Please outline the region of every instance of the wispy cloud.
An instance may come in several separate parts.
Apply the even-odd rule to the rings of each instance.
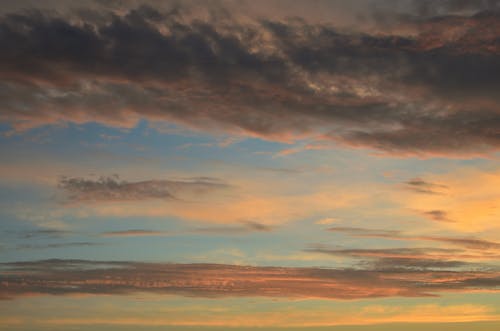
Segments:
[[[102,232],[100,235],[103,237],[134,237],[155,236],[169,236],[173,233],[166,231],[147,230],[143,229],[128,229],[130,230],[114,231]]]
[[[327,229],[327,231],[345,233],[349,235],[357,237],[380,238],[406,241],[404,240],[413,241],[428,241],[446,243],[469,249],[484,250],[500,250],[500,242],[491,241],[472,237],[457,237],[435,236],[428,235],[418,236],[413,236],[402,233],[401,231],[393,230],[369,229],[365,228],[343,227],[332,227]]]
[[[241,225],[225,226],[221,226],[201,227],[193,229],[189,232],[193,233],[210,234],[220,234],[224,235],[237,234],[245,234],[253,232],[267,232],[272,231],[275,227],[268,225],[252,221],[239,221]]]
[[[439,210],[435,209],[437,210],[433,210],[425,211],[421,212],[422,215],[429,219],[434,220],[432,221],[447,222],[455,222],[449,218],[447,212],[443,210]]]
[[[36,244],[24,244],[18,245],[17,244],[16,249],[37,249],[35,250],[42,249],[60,248],[77,247],[81,247],[96,246],[103,245],[102,243],[90,242],[62,242],[60,243]]]
[[[444,190],[448,189],[446,185],[439,184],[426,181],[420,178],[414,178],[405,182],[405,188],[412,191],[417,193],[430,194],[443,194],[443,190]]]
[[[229,187],[229,185],[217,179],[203,177],[199,177],[183,180],[152,180],[129,182],[121,179],[117,176],[110,176],[97,179],[93,179],[62,177],[59,182],[59,188],[65,192],[68,200],[74,202],[86,202],[127,201],[155,199],[178,199],[183,196],[193,197]]]

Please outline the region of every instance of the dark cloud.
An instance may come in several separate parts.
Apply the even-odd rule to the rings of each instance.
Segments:
[[[428,210],[430,211],[426,211],[422,212],[422,215],[434,221],[445,222],[453,222],[453,220],[451,220],[448,218],[448,214],[446,211],[440,210]]]
[[[418,30],[415,35],[370,34],[366,32],[342,32],[330,26],[297,20],[280,21],[264,19],[243,23],[225,15],[212,15],[210,20],[186,19],[180,10],[158,10],[145,5],[122,13],[111,12],[97,20],[89,18],[89,13],[77,19],[34,11],[5,15],[0,18],[0,41],[4,50],[0,55],[0,120],[9,123],[18,131],[41,125],[67,121],[78,123],[94,122],[123,127],[133,127],[140,118],[168,121],[202,130],[261,137],[265,139],[286,141],[304,138],[333,141],[349,146],[374,148],[399,155],[477,155],[493,152],[500,147],[498,93],[500,86],[499,35],[500,28],[497,11],[480,12],[472,16],[445,16],[406,22]]]
[[[422,16],[433,16],[455,14],[465,13],[470,12],[475,13],[488,10],[500,10],[500,1],[496,0],[414,0],[412,4],[416,11],[416,13]]]
[[[432,194],[443,194],[443,190],[447,189],[447,186],[440,184],[434,183],[427,181],[424,180],[420,178],[414,178],[405,182],[405,188],[412,191],[417,193]]]
[[[260,267],[212,264],[176,264],[128,262],[100,262],[80,260],[47,260],[43,261],[5,263],[0,265],[0,298],[6,299],[36,294],[66,295],[73,294],[130,294],[138,292],[150,292],[160,294],[171,294],[200,297],[251,297],[255,296],[339,299],[352,299],[397,296],[430,296],[443,291],[488,290],[500,286],[500,277],[497,271],[437,271],[399,270],[297,268],[275,267]]]
[[[206,194],[221,189],[230,187],[228,185],[219,180],[205,177],[182,180],[153,180],[130,182],[120,180],[118,176],[112,176],[108,177],[101,177],[95,180],[91,179],[62,177],[59,182],[59,188],[65,192],[68,201],[86,202],[125,201],[155,199],[175,199],[186,196],[191,197]]]

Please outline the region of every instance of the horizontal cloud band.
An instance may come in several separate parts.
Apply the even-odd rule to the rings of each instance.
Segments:
[[[347,299],[399,296],[430,296],[443,291],[497,290],[500,285],[500,273],[491,271],[471,271],[385,270],[339,269],[272,267],[257,267],[233,265],[120,262],[102,262],[83,260],[45,260],[42,261],[5,263],[1,265],[0,282],[0,298],[6,299],[19,297],[30,294],[46,294],[57,295],[80,294],[129,294],[137,292],[146,292],[205,297],[249,296]]]

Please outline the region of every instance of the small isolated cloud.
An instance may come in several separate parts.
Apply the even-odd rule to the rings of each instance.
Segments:
[[[454,222],[453,220],[449,219],[448,214],[446,211],[440,210],[432,210],[428,211],[423,211],[421,214],[425,217],[431,220],[441,222]]]
[[[160,199],[169,200],[181,198],[185,196],[189,197],[206,194],[213,191],[229,187],[230,186],[217,179],[206,177],[198,177],[182,180],[163,180],[155,179],[142,181],[130,182],[121,179],[117,176],[109,176],[96,179],[88,179],[77,177],[61,177],[58,186],[65,194],[68,201],[75,202],[107,202],[136,201],[154,199]]]
[[[447,186],[442,184],[434,183],[427,181],[424,180],[420,178],[414,178],[404,182],[405,188],[412,191],[416,193],[431,194],[444,194],[443,190],[447,190]]]

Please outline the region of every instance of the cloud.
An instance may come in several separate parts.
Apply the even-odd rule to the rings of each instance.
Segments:
[[[59,238],[72,234],[73,232],[65,230],[53,229],[38,229],[40,230],[26,231],[19,234],[19,237],[25,239],[29,239],[38,237]]]
[[[64,191],[68,200],[74,202],[107,202],[132,201],[154,199],[177,199],[181,196],[186,195],[193,196],[205,194],[212,191],[229,187],[228,185],[216,179],[202,177],[185,180],[153,180],[130,182],[120,180],[118,176],[113,176],[109,177],[101,177],[96,180],[90,179],[61,177],[58,187]]]
[[[412,26],[417,32],[408,35],[372,34],[366,31],[345,32],[329,25],[298,20],[277,20],[270,18],[245,20],[231,19],[231,15],[212,15],[210,19],[190,19],[180,10],[158,10],[153,7],[143,6],[108,12],[88,10],[85,15],[74,18],[37,11],[6,14],[0,18],[0,42],[7,51],[0,53],[0,120],[11,124],[18,132],[42,125],[63,122],[83,123],[94,122],[121,127],[134,127],[139,119],[170,122],[204,131],[290,142],[306,138],[313,142],[311,146],[326,146],[333,142],[352,147],[372,148],[398,155],[457,155],[462,156],[487,155],[499,149],[498,89],[500,85],[498,46],[498,12],[490,11],[469,15],[409,19],[399,24]]]
[[[422,247],[375,248],[332,248],[322,245],[315,245],[310,248],[305,250],[305,252],[326,254],[326,255],[350,258],[358,260],[360,265],[366,268],[366,266],[379,270],[418,270],[422,271],[440,269],[454,270],[456,267],[459,270],[465,270],[475,268],[486,268],[487,266],[476,262],[479,261],[495,261],[500,259],[500,253],[494,251],[470,252],[462,249],[448,248]],[[397,239],[438,241],[445,242],[439,238],[428,238],[396,237]],[[459,245],[463,246],[468,245],[461,242]]]
[[[154,236],[168,236],[172,233],[165,231],[146,230],[142,229],[130,229],[128,230],[118,231],[114,231],[102,232],[100,235],[104,237],[133,237]]]
[[[35,250],[42,249],[60,248],[77,247],[82,247],[93,246],[102,245],[101,243],[89,242],[63,242],[65,243],[61,243],[39,244],[24,244],[18,245],[17,244],[16,249],[37,249]]]
[[[385,238],[389,237],[390,238],[399,237],[400,232],[395,230],[388,230],[370,229],[351,227],[340,227],[332,227],[327,229],[326,231],[347,233],[351,235],[365,237],[380,237]]]
[[[429,219],[436,221],[443,222],[454,222],[454,221],[449,219],[448,217],[448,213],[446,211],[440,210],[432,210],[428,211],[425,211],[421,213],[421,214]]]
[[[254,232],[267,232],[272,231],[274,227],[256,222],[248,221],[240,221],[238,225],[215,226],[205,227],[201,227],[179,231],[163,231],[140,229],[133,229],[118,231],[101,232],[100,236],[105,237],[133,237],[156,236],[166,236],[181,235],[202,234],[225,235],[242,235]]]
[[[192,233],[211,234],[229,235],[232,234],[246,234],[252,232],[266,232],[273,231],[274,227],[264,224],[252,221],[241,221],[239,227],[238,225],[232,226],[218,226],[204,227],[196,228],[188,232]]]
[[[499,209],[495,207],[500,203],[500,193],[498,189],[500,181],[498,168],[480,170],[468,167],[464,167],[455,171],[437,176],[428,175],[424,182],[447,187],[440,189],[436,187],[430,189],[443,194],[405,194],[401,191],[392,196],[394,201],[408,210],[433,221],[439,222],[440,227],[444,227],[457,231],[469,233],[488,231],[494,231],[498,229]]]
[[[443,194],[442,190],[447,189],[447,186],[440,184],[429,182],[417,177],[409,180],[404,183],[405,184],[405,188],[412,191],[417,193],[430,194]]]
[[[49,294],[54,295],[77,294],[130,294],[138,292],[147,292],[159,294],[173,294],[200,297],[285,297],[339,299],[351,299],[398,296],[430,296],[443,291],[491,290],[500,285],[500,273],[492,271],[415,271],[411,272],[394,270],[356,269],[291,268],[279,267],[258,267],[214,264],[192,264],[88,261],[84,260],[47,260],[43,261],[2,263],[1,267],[5,272],[0,275],[0,297],[6,299],[31,294]]]
[[[500,243],[498,242],[482,239],[470,237],[457,237],[435,236],[416,236],[406,235],[401,232],[402,231],[359,228],[349,227],[331,227],[326,231],[346,233],[352,236],[358,237],[375,238],[380,238],[404,241],[430,241],[450,244],[464,248],[476,250],[500,250]]]

